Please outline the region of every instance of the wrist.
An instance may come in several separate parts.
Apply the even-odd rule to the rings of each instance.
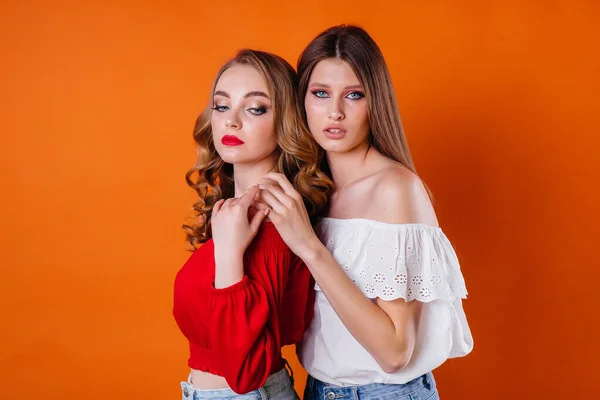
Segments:
[[[215,262],[217,269],[224,269],[222,268],[228,269],[233,265],[237,265],[243,262],[243,252],[241,253],[236,251],[220,252],[215,251],[214,255],[215,257]]]
[[[215,257],[215,273],[214,288],[219,289],[225,288],[235,284],[242,280],[244,276],[243,256],[232,254],[227,255],[223,255],[219,258]]]
[[[300,257],[309,268],[313,268],[315,266],[320,264],[329,253],[326,247],[318,240],[317,241],[313,241],[307,244],[306,248],[303,250],[302,255],[299,255]]]
[[[219,273],[218,271],[215,275],[214,286],[215,289],[222,289],[230,287],[238,283],[244,279],[244,275],[243,271],[232,271],[231,273],[223,272]]]

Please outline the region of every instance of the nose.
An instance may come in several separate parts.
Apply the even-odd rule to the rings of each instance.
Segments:
[[[237,112],[230,112],[225,122],[227,128],[238,129],[240,129],[242,124],[238,114]]]
[[[329,119],[333,121],[339,121],[344,119],[345,117],[344,113],[342,109],[338,103],[334,101],[333,104],[332,108],[329,114]]]
[[[232,128],[239,129],[240,125],[239,121],[237,119],[233,118],[228,118],[225,123],[228,128]]]
[[[331,114],[330,112],[329,119],[331,120],[338,121],[344,119],[344,117],[343,113],[339,112],[332,112]]]

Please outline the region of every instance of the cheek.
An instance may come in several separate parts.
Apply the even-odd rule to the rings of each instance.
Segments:
[[[220,121],[220,115],[213,113],[210,120],[211,127],[213,134],[218,131],[221,124],[219,123]]]
[[[362,118],[361,120],[364,125],[368,128],[369,124],[369,118],[367,106],[363,108]]]
[[[307,99],[305,102],[305,109],[307,120],[310,129],[311,128],[312,129],[311,125],[313,125],[322,115],[321,107],[313,101]]]
[[[260,140],[257,144],[262,147],[266,146],[267,142],[270,145],[276,144],[277,140],[275,135],[274,122],[272,117],[264,117],[254,121],[253,127],[256,137],[260,137]]]
[[[358,104],[354,107],[353,114],[354,118],[353,119],[354,124],[358,126],[356,127],[366,128],[368,129],[369,122],[368,115],[368,110],[366,102],[361,103],[363,104]]]

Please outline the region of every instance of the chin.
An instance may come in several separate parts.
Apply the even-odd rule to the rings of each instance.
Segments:
[[[347,152],[352,148],[351,143],[342,139],[340,140],[332,140],[326,139],[318,143],[321,148],[327,152]]]
[[[237,157],[229,155],[221,155],[221,159],[226,163],[231,164],[242,164],[248,161],[245,158],[237,156],[239,157]]]
[[[350,149],[346,147],[335,146],[331,146],[328,148],[323,148],[325,152],[330,153],[345,153],[350,151]]]
[[[224,163],[231,164],[235,164],[240,162],[234,158],[230,157],[225,157],[221,156],[221,160],[222,159]]]
[[[220,148],[216,148],[217,152],[221,158],[224,162],[233,164],[235,163],[239,163],[241,158],[242,158],[242,154],[234,148],[224,147]]]

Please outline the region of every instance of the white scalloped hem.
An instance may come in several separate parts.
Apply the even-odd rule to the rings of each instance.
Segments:
[[[463,283],[451,285],[441,280],[436,280],[434,275],[432,278],[432,284],[424,285],[411,285],[407,287],[400,278],[394,284],[386,285],[385,284],[377,285],[362,281],[358,284],[354,279],[353,282],[361,291],[364,295],[370,299],[380,298],[386,301],[392,301],[401,298],[408,302],[415,300],[426,303],[439,300],[451,303],[459,298],[466,299],[468,293]],[[315,283],[315,290],[321,291],[319,285]],[[455,289],[449,289],[453,285]]]
[[[398,293],[390,295],[387,295],[383,293],[376,293],[371,295],[369,294],[364,294],[370,299],[382,298],[382,300],[389,301],[400,299],[400,298],[408,302],[416,300],[420,302],[427,303],[439,300],[450,303],[454,302],[457,298],[466,299],[466,294],[462,296],[442,296],[427,294],[422,295],[418,293],[417,295],[402,293]]]

